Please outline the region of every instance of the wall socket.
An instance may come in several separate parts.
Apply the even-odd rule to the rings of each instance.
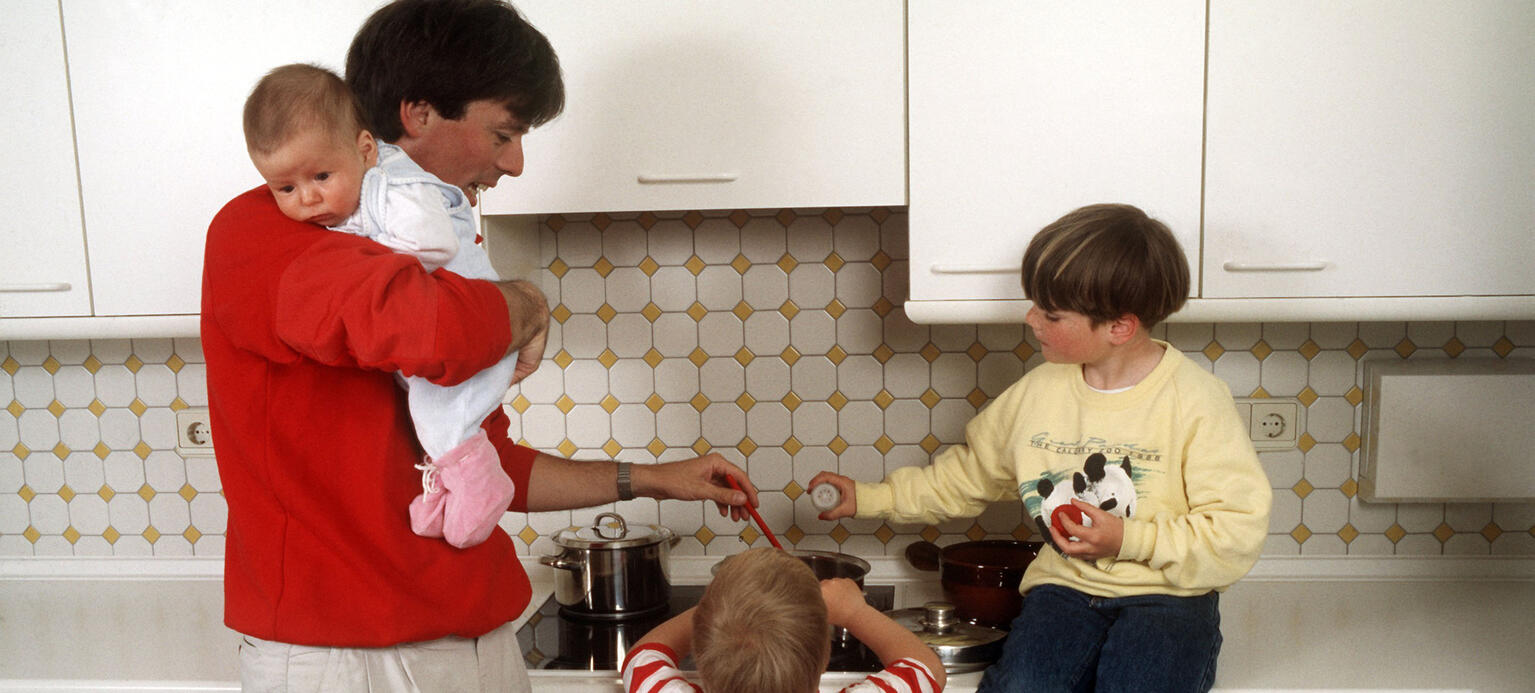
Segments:
[[[208,409],[204,408],[189,408],[178,411],[176,415],[177,424],[177,452],[184,456],[214,456],[211,422]]]
[[[1239,415],[1249,424],[1250,438],[1257,450],[1283,450],[1295,447],[1300,435],[1304,430],[1304,416],[1305,408],[1296,398],[1236,398]]]

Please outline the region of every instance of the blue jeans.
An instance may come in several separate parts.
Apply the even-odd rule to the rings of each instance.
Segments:
[[[1219,627],[1218,596],[1214,591],[1197,597],[1151,595],[1116,598],[1096,597],[1054,584],[1031,588],[1005,642],[1002,657],[985,672],[978,693],[1048,693],[1069,691],[1206,692],[1212,688],[1222,638]]]

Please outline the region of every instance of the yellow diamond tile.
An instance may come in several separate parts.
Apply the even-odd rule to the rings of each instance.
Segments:
[[[1312,532],[1303,524],[1299,524],[1290,532],[1290,536],[1299,544],[1303,544],[1312,536]]]
[[[104,485],[97,491],[97,495],[104,501],[110,502],[116,493],[110,486]]]
[[[1384,532],[1385,537],[1394,544],[1400,542],[1407,534],[1406,530],[1398,524],[1395,523]]]
[[[745,210],[735,210],[727,217],[737,229],[743,228],[750,220],[750,216]]]
[[[121,536],[120,532],[113,527],[108,526],[101,536],[110,544],[114,544]]]
[[[1462,342],[1456,338],[1453,337],[1442,347],[1446,354],[1452,358],[1458,357],[1466,348]]]
[[[893,259],[883,250],[878,250],[870,260],[876,269],[883,272],[893,263]]]
[[[605,411],[610,414],[621,404],[612,394],[608,394],[599,402],[599,406]]]
[[[602,446],[602,450],[610,457],[616,457],[622,450],[622,446],[615,440],[611,439]]]
[[[1368,346],[1361,340],[1357,338],[1345,349],[1355,361],[1359,359],[1368,352]]]
[[[569,414],[575,404],[572,398],[567,395],[561,395],[561,397],[555,401],[555,405],[562,413]]]
[[[840,318],[846,311],[845,305],[837,299],[834,299],[826,305],[824,309],[833,319]]]
[[[646,450],[650,452],[653,455],[658,457],[666,450],[666,446],[659,438],[655,438],[650,443],[646,445]]]
[[[743,300],[739,302],[731,311],[738,319],[744,321],[751,316],[754,311],[748,303]]]
[[[699,256],[693,255],[682,266],[695,276],[697,276],[708,266]]]
[[[511,408],[519,414],[525,413],[532,403],[523,395],[520,393],[514,397],[510,403]]]
[[[530,545],[539,538],[539,533],[530,526],[525,526],[522,530],[518,532],[516,536],[526,544]]]
[[[888,454],[895,445],[893,441],[887,435],[882,435],[874,442],[874,447],[882,454]]]
[[[971,392],[967,394],[966,399],[972,406],[978,409],[985,404],[988,399],[986,393],[978,388],[974,388]]]
[[[920,531],[919,535],[925,540],[929,542],[936,542],[941,535],[941,533],[935,526],[927,525]]]
[[[574,358],[569,352],[562,348],[560,351],[556,353],[552,360],[562,369],[568,368],[570,364],[574,362]]]
[[[840,345],[834,345],[826,354],[827,358],[834,364],[839,364],[846,359],[848,355]]]
[[[728,264],[740,274],[744,274],[750,268],[752,263],[743,255],[739,254]]]
[[[1516,346],[1505,336],[1499,338],[1491,347],[1495,354],[1501,358],[1506,358]]]
[[[142,402],[139,398],[135,398],[127,408],[136,416],[142,417],[144,413],[148,408],[146,404]]]
[[[1319,354],[1321,350],[1320,346],[1310,339],[1307,339],[1297,350],[1307,361],[1312,360]]]
[[[152,526],[148,526],[141,535],[151,544],[156,543],[161,536],[161,534],[157,529]]]
[[[1302,478],[1290,488],[1298,497],[1304,499],[1316,489],[1308,480]]]
[[[714,539],[715,535],[707,526],[702,526],[693,535],[695,539],[705,546],[706,546]]]
[[[785,274],[789,274],[797,267],[799,263],[791,254],[785,253],[776,264]]]
[[[835,436],[828,444],[828,448],[836,455],[840,456],[848,449],[849,445],[841,436]]]
[[[1261,361],[1265,359],[1273,353],[1273,349],[1264,341],[1260,339],[1250,350],[1257,360]]]
[[[1442,543],[1448,542],[1455,534],[1454,529],[1446,523],[1441,523],[1433,532],[1433,536]]]
[[[572,315],[572,313],[562,302],[551,311],[551,318],[557,323],[562,324],[568,320]]]
[[[984,358],[988,354],[988,350],[978,341],[972,344],[965,352],[973,361],[978,362]]]
[[[605,278],[611,273],[615,266],[605,257],[600,257],[593,267],[594,270],[601,276]]]
[[[781,401],[785,408],[792,412],[802,403],[801,399],[795,392],[788,392]]]
[[[33,526],[29,525],[22,534],[29,542],[35,544],[42,534]]]
[[[941,442],[934,436],[928,433],[919,443],[920,447],[930,454],[937,450],[941,446]]]
[[[1344,397],[1352,406],[1357,406],[1362,402],[1363,396],[1363,391],[1356,386],[1351,388],[1345,393]]]
[[[787,209],[782,209],[774,217],[781,225],[786,227],[793,223],[797,216],[794,211]]]
[[[183,399],[178,396],[172,402],[169,406],[172,411],[181,411],[190,408],[190,405],[186,403]]]
[[[749,365],[755,357],[750,350],[743,346],[733,355],[734,359],[743,366]]]
[[[1217,341],[1211,341],[1201,352],[1212,362],[1217,360],[1226,351]]]
[[[30,454],[30,450],[20,443],[17,443],[11,450],[12,454],[21,459],[26,459]]]
[[[699,347],[696,347],[686,358],[697,367],[701,367],[709,360],[709,355]]]
[[[61,442],[56,444],[51,451],[61,461],[67,458],[70,453],[70,449]]]
[[[181,534],[189,543],[194,544],[199,540],[202,535],[202,533],[194,527],[190,526]]]
[[[1035,354],[1035,350],[1026,342],[1020,342],[1018,346],[1012,352],[1018,357],[1020,361],[1026,361]]]
[[[834,273],[847,263],[837,254],[834,252],[827,256],[823,262],[824,265],[830,269]]]
[[[103,366],[102,362],[93,355],[90,355],[82,364],[88,372],[94,374]]]
[[[57,374],[57,372],[62,365],[50,354],[41,365],[45,371],[51,375]]]
[[[1407,358],[1416,351],[1417,347],[1409,338],[1403,338],[1393,349],[1401,358]]]
[[[894,311],[895,306],[888,298],[881,296],[873,304],[872,309],[879,317],[884,318],[888,316],[890,312]]]
[[[569,270],[569,266],[560,259],[556,258],[549,264],[549,271],[557,278],[562,278]]]
[[[145,482],[137,491],[137,495],[147,502],[151,501],[156,495],[156,491]]]
[[[567,438],[557,445],[556,448],[561,454],[568,458],[573,456],[579,448],[578,446]]]
[[[647,276],[653,276],[660,268],[659,263],[649,256],[647,256],[639,263],[638,268]]]
[[[784,487],[783,491],[790,500],[796,500],[805,493],[804,489],[796,482],[792,480]]]
[[[792,366],[798,361],[801,355],[794,347],[788,346],[779,354],[779,358],[782,360],[788,365]]]
[[[73,500],[76,495],[75,491],[66,484],[62,484],[57,493],[64,502],[67,503]]]
[[[131,372],[137,373],[137,371],[141,369],[144,364],[145,363],[135,355],[130,354],[124,364],[127,369]]]
[[[875,538],[879,540],[883,544],[887,544],[895,537],[895,531],[886,524],[882,523],[881,525],[874,533]]]
[[[553,231],[558,231],[562,229],[566,222],[563,216],[556,214],[548,217],[545,222],[545,225]]]
[[[1345,449],[1352,453],[1359,450],[1361,443],[1361,438],[1355,433],[1351,433],[1341,442]],[[1302,438],[1310,438],[1309,434],[1305,434]]]
[[[141,441],[133,447],[133,451],[141,460],[146,459],[152,452],[152,448],[146,443]]]
[[[924,359],[930,363],[936,360],[942,353],[940,349],[935,345],[931,343],[928,343],[918,352]]]
[[[620,359],[611,349],[605,349],[598,355],[597,360],[606,368],[611,369],[615,363]]]
[[[788,530],[783,533],[782,537],[788,541],[791,545],[795,545],[801,542],[806,536],[805,532],[796,525],[792,525]]]
[[[737,451],[741,454],[749,457],[759,446],[748,436],[742,439],[736,446]]]
[[[650,301],[639,313],[648,320],[646,321],[653,323],[663,315],[663,311],[654,303]]]
[[[1358,484],[1354,479],[1350,478],[1340,485],[1339,490],[1346,498],[1354,498],[1358,492]]]
[[[603,323],[608,324],[617,315],[617,311],[610,305],[604,302],[597,310],[595,314]]]
[[[111,452],[110,448],[103,442],[98,442],[96,446],[92,450],[93,454],[103,461]]]
[[[691,229],[695,230],[702,223],[704,219],[703,215],[697,211],[688,211],[682,218],[683,223]]]
[[[1351,543],[1359,536],[1360,532],[1350,524],[1346,524],[1336,533],[1345,544]]]
[[[748,546],[751,546],[761,536],[752,524],[748,523],[738,534],[738,538]]]
[[[828,224],[834,226],[845,216],[843,210],[833,208],[825,211],[821,216]]]
[[[1309,407],[1318,399],[1318,395],[1310,386],[1306,386],[1301,392],[1297,394],[1297,398],[1303,406]]]
[[[13,357],[7,356],[2,363],[0,361],[0,370],[4,370],[8,374],[14,376],[21,366]]]
[[[708,454],[712,450],[712,446],[708,441],[703,438],[698,438],[690,448],[697,454],[702,455]]]
[[[651,348],[643,355],[642,359],[652,368],[656,368],[665,358],[658,350]]]
[[[803,448],[803,444],[791,435],[782,445],[782,448],[791,456],[795,455]]]
[[[25,407],[17,400],[13,399],[6,408],[6,411],[14,418],[19,418],[25,411]]]
[[[735,404],[744,412],[749,412],[756,402],[754,398],[748,393],[744,392],[735,400]]]
[[[173,353],[167,361],[165,365],[174,373],[178,373],[187,363],[178,355]]]
[[[887,409],[894,401],[894,396],[886,390],[883,389],[875,395],[872,401],[882,410]]]
[[[36,496],[36,492],[28,485],[23,484],[16,494],[25,502],[31,503],[29,502]]]
[[[1259,386],[1252,391],[1249,395],[1249,397],[1256,398],[1269,398],[1270,394],[1263,388]]]
[[[977,523],[972,524],[968,530],[964,533],[966,537],[973,541],[978,541],[985,538],[987,532]]]
[[[98,399],[94,399],[88,406],[87,409],[94,415],[98,417],[102,416],[107,409],[104,403],[103,403]]]
[[[835,410],[839,411],[849,402],[848,398],[839,391],[835,391],[827,398],[827,403]]]
[[[659,395],[653,392],[645,401],[646,407],[654,413],[658,412],[665,404],[664,399]]]
[[[1494,542],[1504,532],[1496,523],[1490,522],[1479,532],[1489,542]]]
[[[612,223],[612,219],[607,213],[597,213],[592,219],[592,224],[599,232],[604,230]]]
[[[787,319],[792,320],[800,311],[799,307],[791,300],[787,300],[782,304],[780,305],[777,311]]]
[[[689,400],[689,404],[698,411],[701,412],[710,405],[710,401],[703,393],[697,393]]]
[[[845,527],[839,523],[829,532],[829,536],[839,545],[844,544],[851,536],[851,532]]]
[[[941,400],[941,396],[934,390],[930,388],[921,394],[919,398],[920,402],[930,409],[935,407]]]

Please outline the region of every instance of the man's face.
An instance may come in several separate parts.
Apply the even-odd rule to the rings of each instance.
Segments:
[[[431,105],[421,105],[420,122],[413,136],[409,129],[397,144],[408,153],[415,162],[444,181],[463,189],[473,205],[477,203],[479,190],[494,186],[502,175],[519,176],[522,172],[524,163],[522,141],[529,128],[500,103],[481,100],[469,103],[462,118],[454,120],[443,118]]]

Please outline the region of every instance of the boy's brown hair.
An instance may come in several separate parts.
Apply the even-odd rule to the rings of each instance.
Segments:
[[[1098,204],[1078,208],[1043,228],[1029,243],[1022,262],[1022,286],[1026,297],[1045,311],[1066,310],[1086,315],[1095,326],[1131,313],[1148,329],[1180,309],[1188,297],[1190,283],[1188,263],[1180,245],[1166,225],[1129,204]]]
[[[352,144],[366,125],[358,100],[344,81],[330,70],[310,64],[291,64],[279,67],[266,74],[257,84],[246,101],[243,113],[243,126],[248,151],[257,154],[269,154],[284,144],[290,137],[301,132],[317,130],[334,136],[339,144]]]
[[[779,693],[816,690],[830,652],[830,626],[819,582],[808,565],[782,550],[764,547],[745,551],[724,560],[700,601],[694,616],[694,656],[705,690],[729,693]]]

